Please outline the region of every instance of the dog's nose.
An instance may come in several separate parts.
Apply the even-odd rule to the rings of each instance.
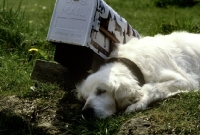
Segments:
[[[82,117],[87,120],[90,119],[95,118],[94,109],[90,107],[86,107],[88,108],[84,108],[82,111]]]

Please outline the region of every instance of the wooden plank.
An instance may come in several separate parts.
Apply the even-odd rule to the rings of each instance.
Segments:
[[[104,27],[100,26],[100,31],[101,31],[109,38],[116,43],[120,43],[120,42],[117,38],[107,31]]]

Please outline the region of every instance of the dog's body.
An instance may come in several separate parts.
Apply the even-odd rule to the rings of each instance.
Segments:
[[[169,35],[157,35],[153,37],[145,37],[141,39],[132,39],[125,45],[117,45],[117,49],[111,53],[110,57],[125,58],[129,59],[137,65],[141,71],[144,78],[145,84],[141,85],[136,74],[132,73],[127,65],[118,61],[110,62],[104,65],[95,73],[91,75],[78,86],[77,85],[78,95],[78,99],[86,101],[83,111],[83,116],[87,118],[96,117],[105,118],[121,110],[125,110],[125,112],[131,112],[145,109],[151,103],[163,99],[181,92],[186,92],[192,90],[198,90],[200,77],[200,34],[193,34],[185,32],[175,32]]]

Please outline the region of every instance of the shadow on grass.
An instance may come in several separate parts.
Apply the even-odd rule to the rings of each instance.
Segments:
[[[4,110],[0,112],[0,135],[20,135],[24,134],[25,135],[32,134],[33,132],[33,130],[28,122],[23,119],[19,116],[17,116],[17,115],[13,113],[12,114],[10,110]]]
[[[185,7],[192,7],[199,3],[199,1],[195,0],[158,0],[155,2],[157,7],[165,8],[169,6],[175,6],[184,8]]]

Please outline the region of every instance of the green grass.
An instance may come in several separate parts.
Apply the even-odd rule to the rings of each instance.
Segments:
[[[200,32],[199,21],[200,12],[199,11],[199,5],[195,5],[194,7],[190,7],[182,8],[174,6],[170,6],[166,8],[160,8],[156,6],[156,4],[157,0],[142,0],[144,1],[134,0],[135,1],[125,0],[122,1],[118,0],[106,0],[107,3],[111,6],[123,17],[137,30],[138,30],[140,34],[145,35],[154,35],[158,33],[161,33],[166,34],[171,32],[175,30],[186,30],[192,32],[198,33]],[[168,1],[170,0],[166,0],[164,1]]]
[[[10,0],[0,1],[0,97],[4,97],[8,95],[16,95],[28,99],[41,98],[44,104],[57,96],[60,98],[61,94],[55,94],[55,91],[65,93],[58,104],[62,111],[58,111],[62,117],[61,121],[69,125],[67,132],[68,134],[79,135],[112,135],[117,133],[122,123],[131,118],[144,115],[148,117],[152,124],[150,132],[153,134],[186,134],[195,135],[200,134],[200,114],[200,92],[193,92],[186,94],[181,94],[177,96],[158,103],[150,109],[128,115],[121,113],[104,120],[88,121],[81,120],[80,111],[82,106],[76,99],[73,92],[69,92],[61,91],[57,85],[51,84],[37,83],[38,87],[38,91],[31,91],[30,87],[36,84],[30,80],[30,75],[33,69],[34,61],[38,58],[48,60],[53,60],[53,56],[55,49],[50,43],[46,42],[46,38],[53,9],[55,0],[42,0],[22,1],[18,0],[14,1]],[[191,32],[200,33],[200,4],[193,5],[187,4],[184,5],[184,0],[180,0],[180,2],[169,0],[131,0],[106,0],[107,3],[123,17],[142,35],[154,35],[158,33],[166,34],[178,30],[185,30]],[[0,134],[34,134],[31,128],[23,125],[24,121],[15,116],[11,113],[7,117],[5,113],[0,113]],[[17,130],[8,124],[10,119],[18,121],[22,128]],[[36,48],[40,50],[34,54],[27,51],[31,48]],[[185,0],[185,2],[193,2]]]
[[[30,79],[30,73],[32,69],[30,64],[25,61],[27,61],[26,58],[20,57],[18,55],[12,54],[13,55],[8,54],[10,55],[5,55],[1,56],[0,61],[0,74],[0,92],[8,94],[9,93],[19,93],[17,94],[23,93],[29,88],[31,84]]]

